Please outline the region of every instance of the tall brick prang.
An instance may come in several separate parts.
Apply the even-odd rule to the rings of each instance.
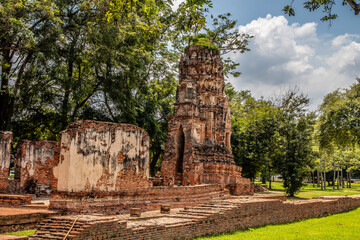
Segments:
[[[195,45],[192,45],[186,48],[185,52],[180,61],[180,74],[176,97],[176,101],[174,109],[174,115],[169,117],[168,130],[168,139],[165,150],[164,157],[162,164],[161,173],[164,178],[169,184],[174,183],[180,185],[192,185],[206,183],[217,183],[229,186],[235,184],[246,184],[250,187],[250,180],[241,177],[241,168],[235,165],[230,142],[231,136],[231,123],[229,103],[227,96],[225,94],[225,87],[223,69],[223,65],[217,50],[207,48]]]

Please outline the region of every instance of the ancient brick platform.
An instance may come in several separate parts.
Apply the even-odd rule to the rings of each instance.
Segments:
[[[19,206],[23,205],[30,204],[32,199],[30,195],[22,195],[4,194],[0,194],[0,205],[1,207],[6,206]]]
[[[174,110],[174,115],[169,117],[168,128],[168,138],[164,153],[164,157],[161,168],[161,174],[164,179],[165,184],[190,185],[209,183],[216,183],[227,187],[235,194],[252,194],[252,190],[250,184],[250,180],[241,176],[241,167],[235,165],[230,142],[231,136],[231,123],[229,102],[225,92],[224,75],[222,71],[223,67],[219,54],[216,50],[213,50],[194,45],[187,47],[180,61],[180,73]]]
[[[0,207],[0,233],[11,232],[23,230],[34,229],[45,219],[59,214],[55,213],[57,212],[50,211],[43,209],[31,209],[23,207],[21,208],[8,207],[8,208],[4,207]]]
[[[352,210],[360,206],[360,195],[340,197],[320,197],[308,200],[285,201],[285,196],[269,195],[265,194],[246,197],[232,197],[220,200],[214,200],[202,205],[194,207],[188,207],[180,209],[171,209],[169,214],[161,214],[159,210],[155,211],[142,213],[140,217],[132,217],[128,215],[103,216],[79,215],[60,217],[56,217],[43,221],[35,234],[29,239],[63,239],[68,233],[68,238],[75,239],[176,239],[192,238],[218,233],[226,232],[269,224],[276,224],[289,222],[307,218],[319,217],[342,212]]]
[[[79,193],[63,192],[56,192],[52,193],[50,203],[50,209],[60,211],[63,213],[105,213],[110,214],[129,213],[130,209],[135,207],[140,209],[143,211],[148,210],[159,209],[162,204],[167,204],[172,208],[177,207],[192,206],[207,202],[213,199],[218,199],[230,196],[229,191],[218,185],[205,185],[185,186],[159,186],[140,189],[135,191],[130,189],[126,191],[112,192],[113,193],[103,192],[92,192],[88,193],[84,192]]]

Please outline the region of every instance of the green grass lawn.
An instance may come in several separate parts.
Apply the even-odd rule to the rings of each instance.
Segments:
[[[358,183],[352,183],[352,187],[350,188],[344,188],[340,187],[339,189],[335,188],[334,190],[332,186],[327,186],[326,190],[321,190],[321,188],[316,186],[314,187],[310,184],[306,183],[304,187],[300,190],[300,192],[296,194],[296,197],[301,198],[311,198],[319,196],[335,196],[356,195],[360,195],[360,183],[356,182]],[[269,193],[284,193],[283,183],[281,182],[273,182],[272,185],[272,191]]]
[[[23,236],[27,236],[35,233],[36,230],[34,228],[33,230],[29,230],[14,232],[9,233],[11,232],[9,232],[0,234],[1,235],[8,235]]]
[[[262,240],[266,239],[271,240],[292,240],[294,239],[319,240],[323,239],[328,240],[338,239],[345,240],[353,240],[360,239],[360,208],[349,212],[333,215],[326,217],[304,220],[292,223],[277,225],[269,225],[252,229],[236,231],[236,232],[228,234],[216,235],[204,238],[196,238],[199,240],[209,240],[211,239],[228,240],[244,239],[249,240]]]

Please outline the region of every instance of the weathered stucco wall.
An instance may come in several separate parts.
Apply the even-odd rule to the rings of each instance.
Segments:
[[[15,180],[19,180],[19,187],[22,192],[31,193],[36,193],[39,195],[46,195],[50,194],[52,188],[53,174],[53,167],[57,164],[59,152],[59,143],[54,141],[37,141],[21,140],[18,145],[15,161]],[[34,187],[36,189],[27,189]]]
[[[78,121],[70,124],[61,134],[60,157],[58,166],[54,168],[55,182],[54,188],[58,191],[73,192],[85,192],[98,191],[105,192],[120,191],[126,189],[145,188],[151,186],[148,180],[149,174],[149,152],[150,140],[146,131],[133,125],[90,121]]]
[[[12,138],[13,140],[12,132],[6,131],[0,131],[0,192],[5,192],[8,186],[8,181],[10,162],[11,152],[11,148]]]

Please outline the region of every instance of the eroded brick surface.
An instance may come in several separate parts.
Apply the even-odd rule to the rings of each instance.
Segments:
[[[19,142],[15,159],[15,178],[18,182],[20,191],[28,193],[35,193],[39,196],[40,195],[49,195],[51,192],[53,180],[53,169],[56,165],[58,161],[57,159],[59,155],[59,143],[54,141],[35,141],[23,140]]]
[[[11,145],[13,137],[11,132],[7,131],[0,131],[0,192],[6,192],[8,185],[9,169],[10,165],[11,149]]]
[[[224,76],[222,71],[223,66],[218,53],[215,50],[203,49],[195,45],[186,48],[185,52],[180,61],[180,77],[177,91],[174,115],[169,117],[168,130],[168,139],[164,154],[164,159],[162,163],[161,173],[164,180],[164,184],[171,184],[190,185],[206,183],[216,183],[225,185],[234,184],[250,184],[249,179],[241,178],[241,167],[236,166],[234,161],[230,142],[231,134],[231,123],[229,102],[225,92]],[[250,187],[244,194],[252,194],[251,186]]]

